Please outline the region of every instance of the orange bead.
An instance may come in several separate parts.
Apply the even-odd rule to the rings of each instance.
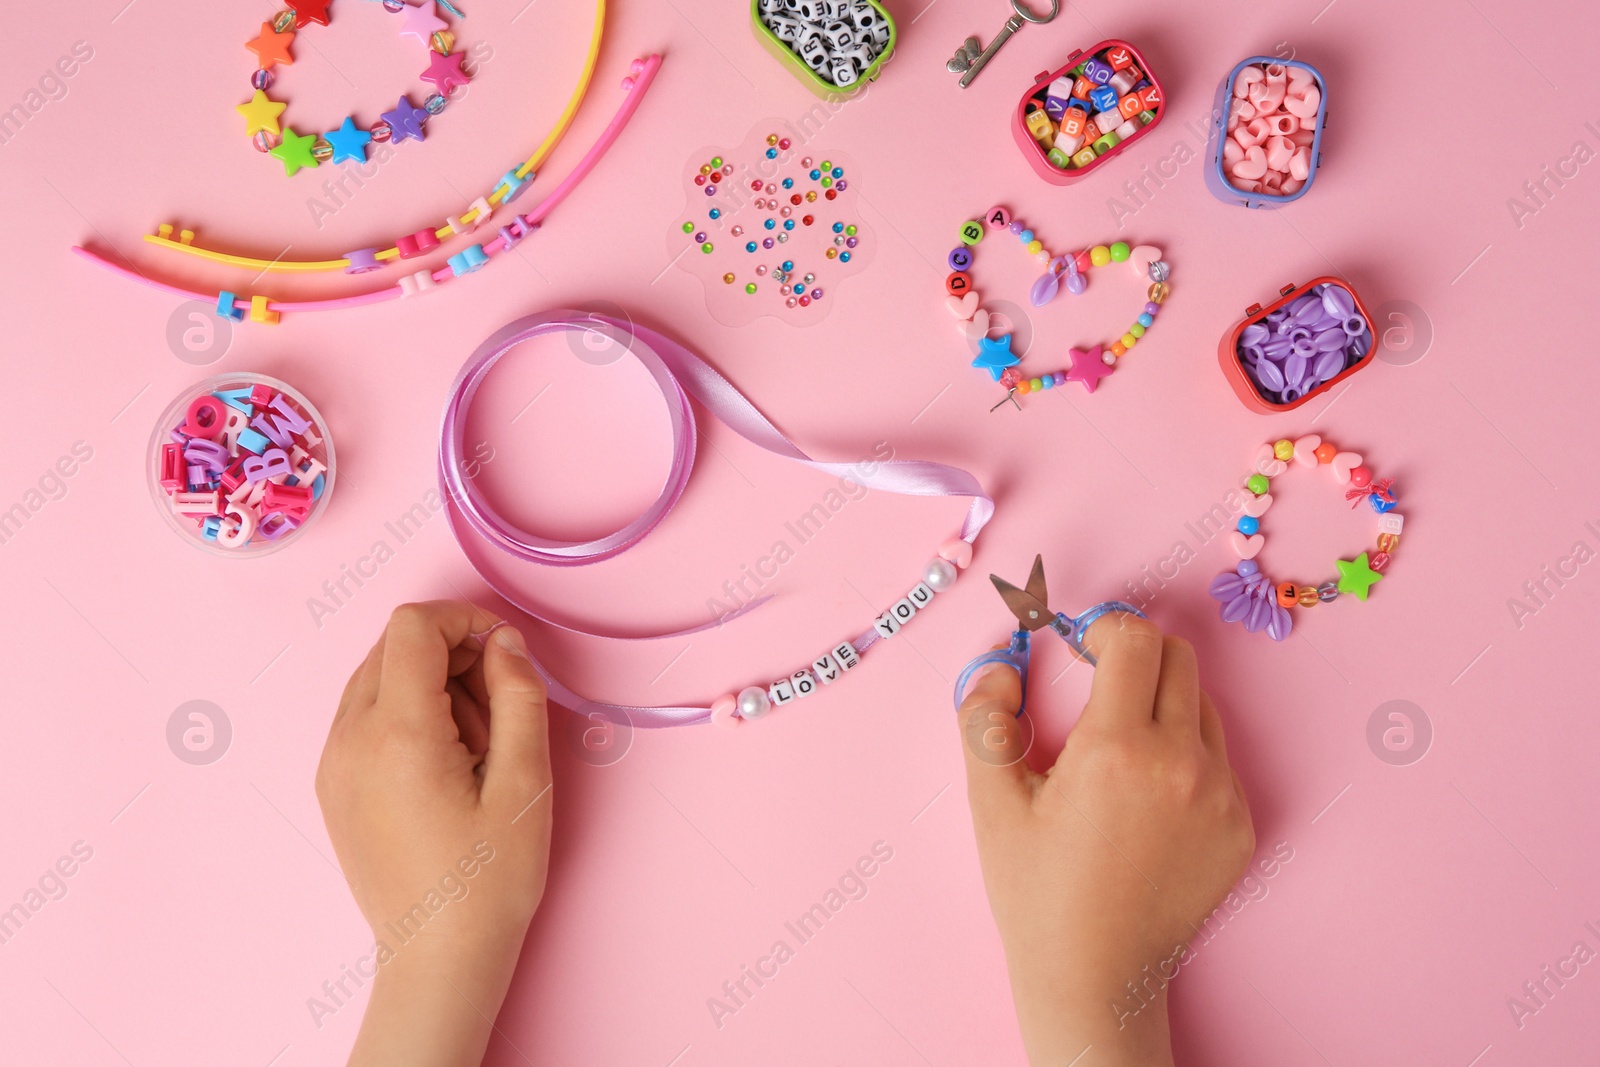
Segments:
[[[1297,590],[1293,582],[1285,582],[1277,585],[1276,594],[1277,603],[1281,606],[1287,608],[1295,606],[1299,603]]]
[[[1298,602],[1300,606],[1308,607],[1314,606],[1320,602],[1319,594],[1316,587],[1310,586],[1299,587],[1298,594]]]
[[[1028,393],[1031,387],[1029,379],[1023,379],[1018,382],[1014,388],[1019,395],[1024,395]]]
[[[1111,345],[1109,351],[1115,356],[1120,358],[1126,351],[1126,349],[1120,341]]]
[[[1380,533],[1377,540],[1377,546],[1380,553],[1389,554],[1393,554],[1397,548],[1400,540],[1400,535],[1391,533]]]
[[[1320,463],[1325,464],[1330,463],[1338,453],[1337,447],[1331,444],[1325,442],[1315,449],[1314,454]]]

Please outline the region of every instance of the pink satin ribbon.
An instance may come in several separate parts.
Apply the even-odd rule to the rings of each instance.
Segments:
[[[814,461],[769,422],[739,390],[696,354],[657,332],[603,315],[563,309],[522,318],[505,326],[482,343],[466,363],[451,388],[442,423],[439,476],[452,531],[466,551],[465,530],[519,560],[553,566],[582,566],[608,559],[639,543],[663,520],[680,497],[692,471],[697,434],[690,397],[747,440],[761,448],[827,474],[849,477],[864,487],[905,495],[973,497],[959,536],[970,544],[993,515],[994,505],[976,479],[965,470],[929,461],[886,461],[868,476],[851,464]],[[523,341],[573,330],[596,333],[624,347],[652,375],[667,404],[673,442],[672,463],[660,495],[640,515],[612,533],[587,541],[558,541],[522,530],[494,510],[463,471],[469,467],[464,441],[467,416],[477,392],[495,364]],[[709,721],[710,708],[697,706],[647,707],[596,702],[568,690],[534,656],[529,658],[547,683],[551,699],[582,715],[598,714],[613,722],[645,727],[685,725]],[[577,634],[610,636],[569,626],[530,606],[489,577],[467,551],[469,561],[492,589],[528,616]],[[764,596],[713,622],[644,639],[680,636],[723,624],[768,599]],[[871,627],[853,643],[862,652],[878,638]]]

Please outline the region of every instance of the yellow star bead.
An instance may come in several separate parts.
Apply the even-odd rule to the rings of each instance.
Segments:
[[[247,121],[247,136],[264,130],[274,135],[281,133],[278,118],[286,108],[286,104],[273,101],[261,90],[256,90],[249,102],[239,105],[234,109]]]

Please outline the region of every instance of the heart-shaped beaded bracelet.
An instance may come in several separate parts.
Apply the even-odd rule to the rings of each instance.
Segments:
[[[1048,251],[1036,234],[1003,207],[995,206],[979,220],[969,220],[960,227],[960,243],[946,258],[952,272],[946,277],[946,305],[958,319],[963,336],[980,347],[972,366],[985,371],[1008,391],[996,408],[1009,401],[1021,408],[1016,397],[1049,390],[1075,380],[1092,394],[1100,380],[1110,375],[1123,355],[1137,344],[1151,326],[1169,292],[1170,265],[1161,259],[1161,249],[1146,245],[1131,247],[1125,242],[1097,245],[1077,253],[1057,254]],[[1138,277],[1151,279],[1144,308],[1122,336],[1108,345],[1096,345],[1086,350],[1070,348],[1068,368],[1031,378],[1017,368],[1021,358],[1011,351],[1011,333],[990,338],[990,312],[982,306],[971,276],[975,247],[989,231],[1011,233],[1046,271],[1033,283],[1029,301],[1039,307],[1055,298],[1063,288],[1075,296],[1086,291],[1090,269],[1116,262],[1126,263]]]
[[[266,96],[276,81],[275,66],[294,64],[291,48],[297,31],[310,24],[329,25],[331,0],[289,0],[288,6],[261,24],[259,35],[244,46],[257,57],[258,69],[251,75],[252,99],[234,108],[245,120],[254,148],[281,161],[288,176],[326,162],[366,162],[369,143],[424,141],[426,121],[443,110],[451,93],[471,79],[463,68],[464,54],[452,51],[456,41],[447,21],[437,16],[436,5],[461,18],[461,14],[446,0],[424,0],[414,5],[401,0],[381,0],[385,11],[404,16],[399,34],[416,38],[428,50],[430,63],[420,76],[435,88],[419,108],[404,94],[392,110],[383,112],[379,121],[362,128],[348,115],[337,129],[318,134],[298,134],[280,119],[287,105]]]
[[[1273,640],[1283,641],[1293,629],[1292,609],[1330,602],[1347,593],[1365,602],[1373,585],[1382,579],[1399,544],[1404,518],[1393,510],[1397,505],[1392,478],[1376,479],[1359,454],[1343,451],[1314,433],[1292,441],[1286,439],[1263,444],[1256,454],[1253,471],[1242,483],[1250,495],[1243,502],[1242,513],[1229,540],[1239,560],[1236,570],[1221,572],[1211,583],[1210,594],[1221,603],[1220,615],[1224,622],[1239,622],[1251,633],[1265,631]],[[1327,466],[1353,507],[1365,499],[1380,518],[1375,552],[1334,562],[1339,576],[1316,585],[1297,585],[1292,582],[1273,583],[1254,560],[1266,543],[1260,521],[1272,504],[1271,479],[1287,471],[1290,464],[1307,467]]]

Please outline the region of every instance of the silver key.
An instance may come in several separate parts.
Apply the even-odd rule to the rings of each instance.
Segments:
[[[967,87],[1005,42],[1026,23],[1042,24],[1050,22],[1059,14],[1061,0],[1050,0],[1050,11],[1042,16],[1035,14],[1019,0],[1011,0],[1014,14],[1006,20],[1001,29],[991,40],[985,48],[976,37],[969,37],[947,63],[947,69],[954,73],[963,74],[958,84],[963,88]]]

